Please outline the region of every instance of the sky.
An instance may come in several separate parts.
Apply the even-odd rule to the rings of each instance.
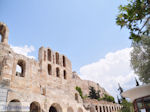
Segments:
[[[6,23],[9,28],[9,43],[14,50],[15,51],[36,59],[38,59],[38,49],[42,46],[46,47],[50,47],[52,50],[60,52],[62,54],[64,54],[71,60],[72,64],[73,71],[75,71],[84,79],[96,81],[115,97],[117,94],[117,84],[120,83],[126,89],[134,87],[135,83],[134,79],[135,75],[133,71],[130,66],[130,62],[131,40],[128,39],[129,33],[127,29],[120,29],[120,27],[116,25],[115,20],[118,13],[118,6],[122,4],[126,4],[126,0],[0,0],[0,21]]]

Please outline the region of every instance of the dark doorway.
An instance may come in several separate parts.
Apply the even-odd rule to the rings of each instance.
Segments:
[[[30,112],[41,112],[40,104],[37,102],[32,102],[30,105]]]
[[[49,110],[49,112],[57,112],[57,109],[55,107],[51,106]]]

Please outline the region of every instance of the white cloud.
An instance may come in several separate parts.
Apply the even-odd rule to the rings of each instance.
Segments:
[[[21,54],[30,58],[34,58],[35,60],[35,57],[33,56],[29,56],[29,53],[33,52],[35,49],[32,45],[30,46],[26,45],[22,47],[18,46],[12,46],[11,44],[11,49],[12,47],[13,51],[19,54]]]
[[[94,81],[100,83],[100,85],[106,89],[109,93],[115,97],[116,97],[118,90],[117,92],[118,86],[118,84],[119,82],[124,89],[128,89],[134,87],[135,87],[135,82],[134,78],[137,77],[134,73],[130,66],[130,53],[132,49],[133,48],[127,48],[125,49],[119,50],[115,52],[108,53],[103,59],[101,59],[98,61],[82,67],[80,69],[81,78]]]

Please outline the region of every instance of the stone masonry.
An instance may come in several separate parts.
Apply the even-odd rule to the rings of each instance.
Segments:
[[[50,48],[46,48],[42,47],[39,50],[38,61],[32,59],[20,54],[15,53],[10,47],[8,43],[8,35],[9,31],[7,26],[3,23],[0,23],[0,32],[1,36],[0,51],[0,88],[7,90],[6,104],[9,108],[14,102],[22,108],[18,108],[15,112],[19,112],[23,111],[30,112],[117,112],[121,107],[119,104],[103,101],[92,100],[88,98],[83,100],[78,93],[75,88],[77,86],[81,88],[83,92],[83,95],[88,95],[89,91],[89,86],[93,86],[96,90],[100,90],[100,96],[102,97],[106,94],[110,95],[107,91],[98,84],[94,82],[86,80],[82,80],[76,72],[72,72],[72,66],[70,60],[66,56],[59,53],[51,50]]]

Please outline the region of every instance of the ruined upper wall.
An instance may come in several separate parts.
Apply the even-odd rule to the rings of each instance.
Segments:
[[[73,87],[74,85],[74,88],[77,86],[81,88],[83,93],[83,94],[88,96],[89,92],[89,88],[90,86],[94,87],[97,91],[100,90],[100,96],[103,97],[104,97],[104,94],[106,94],[110,95],[108,92],[97,83],[89,80],[82,80],[76,72],[73,72],[72,75],[72,82],[71,80]]]
[[[7,46],[8,42],[8,38],[9,32],[7,25],[1,22],[0,23],[0,31],[1,39],[1,43],[6,44]]]
[[[15,53],[10,47],[8,44],[8,29],[6,25],[2,23],[0,23],[0,33],[1,37],[0,48],[0,81],[4,80],[2,79],[8,79],[11,84],[11,86],[18,87],[32,87],[36,88],[32,90],[40,90],[41,87],[46,87],[47,85],[51,85],[52,88],[56,87],[65,88],[65,83],[66,85],[70,79],[71,81],[72,75],[72,66],[70,61],[66,56],[53,51],[49,48],[47,48],[41,47],[39,50],[39,54],[38,61],[29,58],[23,55]],[[20,74],[17,70],[18,68],[16,67],[19,67],[20,71]]]

